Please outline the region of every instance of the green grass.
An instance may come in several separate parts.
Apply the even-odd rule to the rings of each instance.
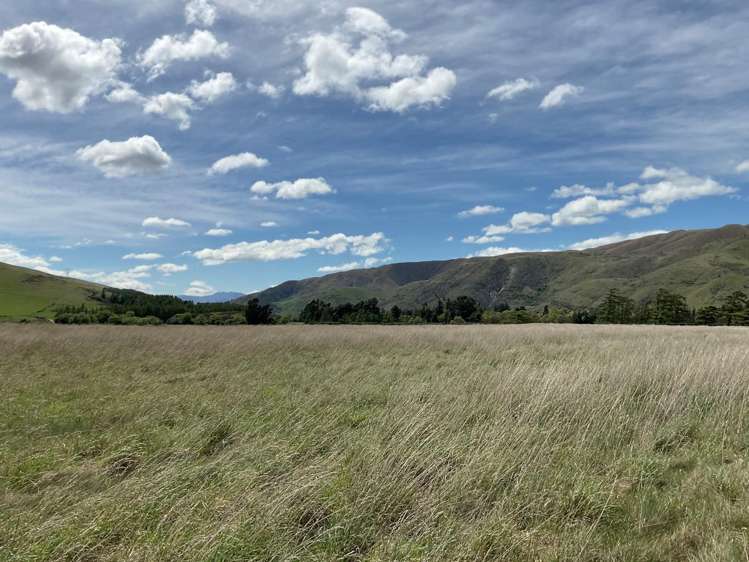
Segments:
[[[164,560],[168,561],[293,560],[721,561],[749,559],[749,409],[749,330],[738,329],[543,326],[303,327],[81,327],[0,325],[0,371],[4,396],[0,417],[0,560]]]
[[[37,271],[12,266],[0,263],[0,321],[16,320],[24,318],[52,318],[56,307],[65,305],[96,304],[89,298],[92,291],[97,290],[97,286],[92,284],[80,281],[48,275]]]

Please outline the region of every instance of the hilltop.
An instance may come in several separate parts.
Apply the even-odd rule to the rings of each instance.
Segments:
[[[0,263],[0,321],[9,319],[32,318],[48,319],[54,316],[55,309],[59,306],[98,305],[92,297],[104,288],[100,285],[70,278],[61,277],[26,268]]]
[[[749,226],[730,225],[717,229],[678,231],[622,242],[589,250],[514,254],[495,257],[391,264],[374,269],[349,271],[315,278],[287,282],[254,295],[264,304],[271,304],[284,313],[298,313],[308,301],[318,298],[335,303],[377,298],[386,306],[396,305],[406,308],[414,308],[428,302],[465,295],[476,298],[484,307],[505,303],[511,306],[541,307],[546,304],[569,307],[592,307],[612,288],[618,288],[626,295],[638,300],[649,298],[661,287],[685,296],[691,306],[696,307],[711,303],[732,292],[749,288]]]

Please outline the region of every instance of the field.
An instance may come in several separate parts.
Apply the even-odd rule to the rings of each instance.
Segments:
[[[542,326],[384,327],[188,327],[146,328],[0,325],[0,374],[4,396],[0,413],[0,560],[141,560],[145,561],[314,560],[702,561],[749,560],[749,329]]]

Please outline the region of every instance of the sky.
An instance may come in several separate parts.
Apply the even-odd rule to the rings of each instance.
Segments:
[[[749,4],[744,0],[463,1],[227,0],[7,0],[0,4],[0,261],[120,287],[157,293],[205,296],[217,291],[253,292],[289,280],[397,262],[498,255],[520,251],[578,250],[653,233],[747,223],[749,172]]]

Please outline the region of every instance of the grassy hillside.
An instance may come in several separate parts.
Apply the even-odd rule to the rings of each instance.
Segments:
[[[100,286],[82,281],[50,275],[33,270],[0,263],[0,322],[6,320],[16,320],[24,318],[53,318],[55,307],[63,305],[95,304],[89,298],[91,294],[101,290]]]
[[[541,306],[546,304],[573,307],[594,306],[610,288],[619,288],[627,295],[639,300],[653,296],[660,287],[685,295],[691,306],[698,307],[713,302],[732,291],[749,289],[749,226],[731,225],[720,229],[674,232],[621,243],[588,251],[517,254],[491,258],[460,259],[447,261],[394,264],[375,269],[339,273],[323,277],[285,283],[257,295],[263,303],[273,304],[283,312],[297,313],[310,299],[319,298],[337,303],[376,297],[387,306],[395,304],[407,308],[417,307],[424,303],[465,294],[474,297],[484,306],[505,302],[513,306]]]
[[[171,327],[167,328],[69,327],[45,326],[0,326],[0,370],[5,400],[0,412],[0,560],[25,561],[351,561],[500,561],[653,562],[745,560],[749,541],[749,465],[746,461],[749,438],[749,330],[729,328],[526,326],[317,327]]]

